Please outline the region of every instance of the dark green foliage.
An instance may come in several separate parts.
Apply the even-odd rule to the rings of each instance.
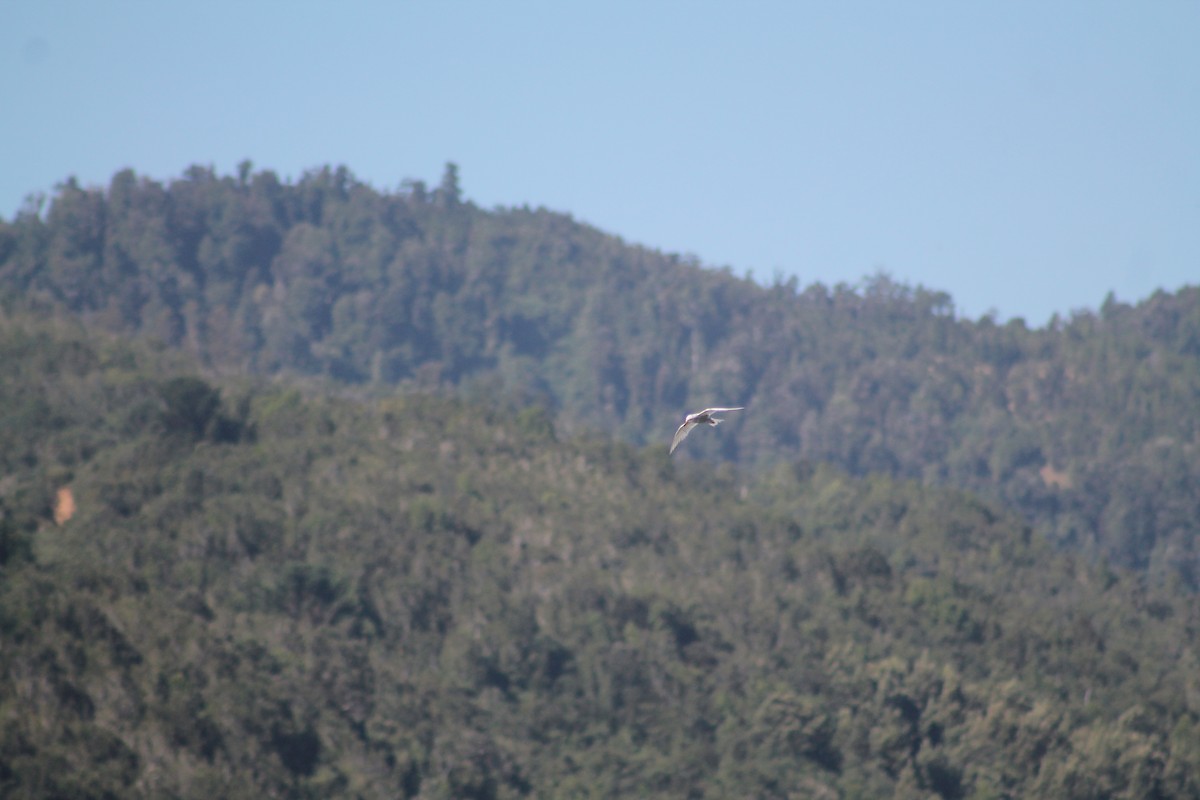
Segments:
[[[216,370],[321,375],[351,385],[455,388],[470,396],[545,408],[561,434],[599,428],[635,443],[664,442],[684,410],[727,402],[767,410],[731,419],[720,436],[692,437],[681,454],[757,466],[800,461],[835,463],[854,475],[877,473],[972,490],[1018,510],[1043,535],[1062,546],[1148,571],[1157,580],[1200,586],[1194,521],[1200,517],[1200,435],[1195,408],[1200,391],[1200,288],[1157,294],[1134,308],[1108,298],[1097,313],[1081,312],[1034,331],[1021,322],[957,319],[949,296],[876,276],[859,287],[784,284],[762,287],[675,256],[647,251],[543,209],[481,210],[463,199],[457,166],[449,163],[436,190],[411,181],[398,193],[380,192],[356,181],[345,167],[316,169],[290,185],[245,163],[230,177],[197,166],[165,185],[121,171],[104,190],[63,183],[42,215],[26,212],[0,227],[0,290],[21,308],[67,310],[102,328],[147,334],[188,350]],[[232,441],[245,433],[228,410],[209,431],[177,416],[169,423],[197,438]],[[52,425],[36,397],[26,397],[12,424]]]
[[[168,433],[181,435],[191,439],[202,438],[215,417],[220,401],[219,393],[201,379],[192,377],[179,377],[171,380],[162,385],[159,390],[165,406],[162,415],[162,422]]]
[[[1195,797],[1200,766],[1199,617],[1194,597],[1100,562],[1063,555],[1014,516],[970,493],[808,464],[782,465],[750,474],[605,439],[556,434],[546,414],[416,392],[335,398],[326,392],[229,382],[157,352],[30,317],[7,317],[0,328],[7,373],[0,385],[5,542],[18,542],[0,568],[0,792],[15,797],[930,797]],[[253,437],[212,438],[209,426],[183,425],[187,448],[161,425],[167,386],[187,419],[213,421],[227,402]],[[51,517],[59,488],[70,487],[77,512],[59,525]]]
[[[13,560],[27,558],[31,553],[30,542],[35,522],[32,517],[28,517],[24,525],[17,521],[4,503],[0,502],[0,569]]]
[[[196,167],[165,186],[122,171],[103,192],[64,183],[47,209],[0,226],[0,795],[18,797],[515,797],[519,796],[822,797],[1196,797],[1200,772],[1197,637],[1200,348],[1200,291],[1191,288],[1052,322],[1046,329],[955,319],[948,296],[874,277],[859,288],[755,284],[638,248],[542,209],[481,210],[464,200],[454,164],[432,192],[416,182],[397,194],[375,192],[341,168],[313,171],[291,186],[245,163],[234,178]],[[664,448],[682,410],[720,401],[751,406],[714,436],[696,436],[671,460]],[[334,382],[248,384],[247,371]],[[173,349],[110,338],[104,330],[141,333]]]

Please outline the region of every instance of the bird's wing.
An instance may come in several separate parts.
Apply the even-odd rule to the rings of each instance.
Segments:
[[[744,407],[727,407],[725,408],[710,408],[698,413],[703,414],[709,414],[727,412],[740,410],[744,410]]]
[[[697,424],[689,419],[682,424],[677,430],[674,436],[669,452],[672,453],[688,434]]]

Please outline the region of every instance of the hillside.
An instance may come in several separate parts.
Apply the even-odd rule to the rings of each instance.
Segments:
[[[1200,791],[1200,671],[1194,646],[1200,621],[1193,598],[1151,588],[1136,576],[1057,553],[1015,517],[969,494],[876,476],[860,479],[828,467],[781,466],[747,478],[724,466],[667,458],[664,449],[561,434],[542,411],[476,406],[438,394],[406,392],[373,398],[203,376],[181,355],[91,333],[75,324],[9,314],[0,319],[0,468],[0,793],[7,797],[792,797],[1195,797]]]
[[[1158,294],[1133,308],[1113,301],[1038,329],[956,317],[949,296],[876,277],[860,288],[757,284],[676,256],[645,250],[545,209],[481,209],[464,200],[452,165],[436,190],[414,181],[397,192],[381,192],[356,181],[345,168],[315,170],[292,185],[244,164],[236,177],[197,167],[164,185],[123,171],[104,190],[64,183],[39,215],[35,207],[0,227],[0,286],[12,307],[67,311],[105,330],[147,334],[184,349],[218,372],[325,376],[350,386],[452,389],[464,396],[542,405],[562,431],[603,430],[634,444],[665,443],[684,409],[730,403],[751,407],[718,437],[697,437],[679,457],[728,460],[748,467],[800,462],[835,464],[853,475],[881,474],[973,491],[1018,510],[1041,534],[1068,548],[1200,587],[1196,526],[1200,516],[1200,288]]]

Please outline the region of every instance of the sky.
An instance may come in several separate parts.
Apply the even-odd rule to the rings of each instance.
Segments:
[[[543,206],[640,244],[770,283],[779,279],[855,285],[882,271],[901,282],[949,293],[960,316],[1022,317],[1031,325],[1101,305],[1110,292],[1125,303],[1200,282],[1200,6],[1195,0],[1051,2],[667,2],[614,0],[473,2],[221,0],[0,0],[0,217],[11,220],[30,197],[74,176],[84,185],[103,186],[122,168],[165,182],[197,163],[231,175],[244,159],[293,181],[310,169],[339,164],[380,191],[397,191],[407,178],[437,184],[447,162],[457,163],[464,197],[482,207]]]

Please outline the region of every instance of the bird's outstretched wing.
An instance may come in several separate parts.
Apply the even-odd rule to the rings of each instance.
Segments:
[[[677,430],[672,441],[669,452],[672,453],[698,423],[689,416],[685,421]]]
[[[690,415],[693,417],[733,411],[744,410],[744,407],[727,407],[723,408],[708,408],[694,415]]]

